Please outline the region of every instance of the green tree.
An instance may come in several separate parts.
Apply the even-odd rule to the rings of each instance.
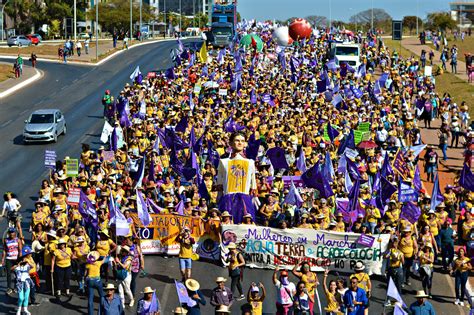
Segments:
[[[61,27],[61,21],[57,20],[51,20],[49,28],[49,35],[52,37],[60,35]]]
[[[99,3],[99,23],[102,27],[102,31],[125,33],[129,32],[130,24],[130,2],[127,0],[113,0],[106,3]],[[142,11],[142,21],[148,21],[154,19],[151,9],[148,5],[143,4]],[[132,23],[135,25],[135,23],[139,22],[139,3],[133,3]],[[91,8],[87,13],[89,19],[95,22],[95,8]]]
[[[454,21],[451,17],[449,13],[445,12],[434,12],[436,13],[432,13],[428,14],[427,19],[427,25],[431,28],[438,29],[442,31],[457,29],[456,21]]]
[[[418,20],[418,24],[420,28],[423,24],[423,22],[419,17],[415,16],[404,16],[402,21],[403,27],[409,28],[408,29],[411,36],[413,30],[416,29],[417,23]]]

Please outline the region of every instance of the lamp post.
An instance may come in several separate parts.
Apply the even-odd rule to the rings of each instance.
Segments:
[[[183,1],[179,0],[179,10],[180,14],[179,21],[179,29],[181,35],[182,29],[182,2]]]
[[[96,61],[98,62],[99,53],[98,52],[99,45],[98,38],[98,22],[99,14],[98,16],[99,8],[99,0],[97,0],[96,5],[95,3],[96,9],[96,23],[95,27],[96,45]]]
[[[4,9],[7,4],[8,4],[9,0],[8,0],[2,5],[1,10],[1,40],[4,41]]]
[[[166,16],[166,0],[164,0],[164,11],[163,9],[164,17],[164,21],[163,19],[164,25],[164,36],[166,39],[167,31]]]
[[[140,41],[141,41],[143,37],[142,30],[142,2],[144,1],[140,0],[140,6],[139,15],[140,13],[139,20],[139,27],[140,37]]]
[[[332,0],[330,0],[329,3],[329,32],[331,32],[332,26]]]
[[[132,42],[133,34],[132,36],[133,32],[132,17],[133,9],[133,5],[132,0],[130,0],[130,33],[129,35],[130,43]]]
[[[74,11],[73,26],[74,42],[76,42],[77,38],[77,0],[74,0]]]

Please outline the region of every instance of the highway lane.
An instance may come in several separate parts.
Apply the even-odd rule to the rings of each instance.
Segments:
[[[22,204],[25,222],[29,220],[40,182],[48,174],[43,166],[44,149],[55,149],[59,157],[70,156],[79,156],[81,142],[91,143],[94,148],[100,146],[99,137],[103,124],[101,98],[105,89],[110,89],[115,96],[129,80],[130,74],[138,64],[144,73],[152,69],[165,68],[170,66],[169,51],[175,45],[175,41],[147,45],[128,51],[99,67],[93,67],[47,63],[40,63],[39,67],[46,74],[41,80],[7,98],[0,101],[0,137],[1,141],[0,154],[0,191],[12,190],[17,193]],[[43,144],[21,145],[21,135],[25,120],[31,111],[46,107],[58,107],[64,112],[68,123],[68,134],[55,144]],[[164,309],[164,314],[168,314],[178,303],[173,281],[180,278],[176,258],[166,258],[155,256],[148,256],[145,261],[149,277],[139,280],[137,292],[146,285],[151,285],[158,289],[158,294]],[[453,298],[453,280],[444,275],[436,274],[434,280],[435,305],[439,314],[461,314],[466,310],[452,304]],[[35,314],[43,314],[67,310],[73,314],[86,314],[86,298],[74,296],[71,301],[60,306],[46,296],[39,295],[44,301],[40,307],[32,308]],[[271,283],[272,271],[253,269],[245,269],[244,290],[248,289],[251,281],[262,281],[268,290],[268,297],[264,306],[265,313],[274,315],[275,291]],[[205,295],[209,297],[214,284],[213,279],[218,275],[227,276],[225,269],[202,262],[195,262],[194,276],[200,281]],[[375,279],[370,315],[382,313],[386,289],[383,279]],[[0,298],[0,313],[13,311],[15,300],[6,297],[2,294]],[[412,288],[404,296],[406,303],[413,303],[412,293],[422,287],[418,281],[412,281]],[[208,304],[203,310],[203,314],[212,314],[212,309]],[[4,293],[5,287],[4,277],[0,283],[0,292]],[[238,302],[232,313],[238,314],[237,308],[244,302]],[[322,287],[318,291],[324,302]],[[5,228],[5,222],[1,222],[0,228]]]

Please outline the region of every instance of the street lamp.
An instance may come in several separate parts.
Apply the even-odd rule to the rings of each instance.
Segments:
[[[181,35],[182,29],[182,2],[183,1],[179,0],[179,9],[180,13],[179,22],[179,29]]]
[[[74,15],[73,24],[74,42],[76,42],[77,38],[77,2],[78,1],[74,0]]]
[[[331,32],[332,26],[332,0],[329,0],[329,32]]]
[[[4,9],[7,4],[8,4],[9,0],[8,0],[2,5],[1,12],[1,40],[4,41]]]
[[[166,11],[166,0],[164,0],[164,11],[163,9],[164,17],[164,21],[163,19],[164,25],[164,36],[166,39],[167,32]]]
[[[371,34],[374,30],[374,1],[372,0],[371,16]]]
[[[99,57],[98,50],[99,46],[98,39],[98,22],[99,14],[98,16],[99,8],[99,0],[97,0],[96,5],[95,3],[96,9],[96,25],[95,29],[96,43],[96,60],[98,63],[98,55]]]
[[[130,32],[129,36],[130,42],[131,44],[133,36],[132,34],[133,34],[132,17],[133,9],[133,5],[132,0],[130,0]]]
[[[140,37],[140,41],[142,40],[143,36],[141,32],[142,32],[142,2],[144,1],[140,0],[140,8],[139,15],[140,13],[139,22],[139,27]]]

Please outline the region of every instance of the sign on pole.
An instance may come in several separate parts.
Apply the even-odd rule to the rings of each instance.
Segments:
[[[55,151],[47,150],[45,150],[45,156],[44,163],[45,167],[53,169],[57,168],[56,167],[56,160],[57,156]]]
[[[70,159],[66,160],[66,176],[69,177],[77,177],[79,169],[78,166],[78,159]]]
[[[392,20],[392,40],[402,40],[403,27],[402,22],[401,20]]]
[[[80,199],[80,188],[70,188],[68,191],[67,203],[70,205],[79,205]]]

